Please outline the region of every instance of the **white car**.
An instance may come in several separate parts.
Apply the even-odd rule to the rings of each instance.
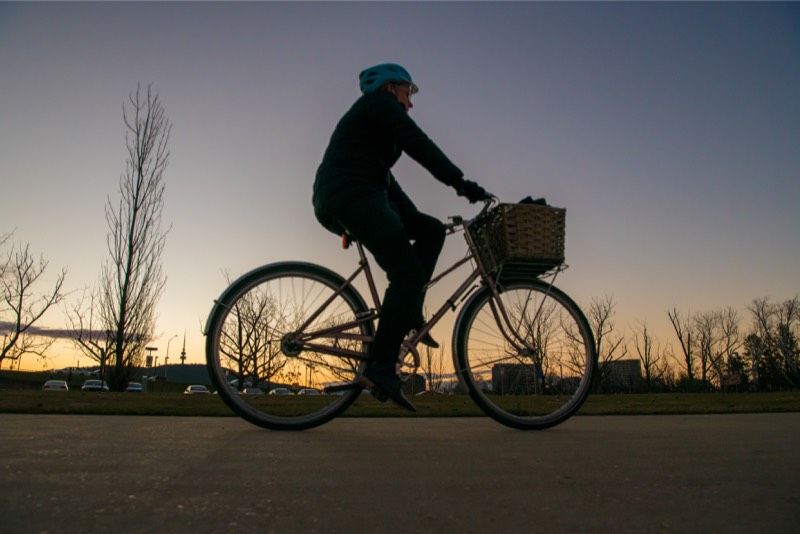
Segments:
[[[88,391],[99,392],[101,391],[106,392],[110,390],[107,385],[104,381],[95,379],[89,379],[91,380],[86,380],[81,388],[82,391]]]
[[[137,382],[132,382],[127,385],[127,386],[125,390],[127,392],[142,392],[143,390],[142,384]]]
[[[264,393],[261,389],[257,388],[245,388],[239,393],[242,395],[263,395]]]
[[[270,390],[269,394],[272,395],[293,395],[293,393],[288,388],[282,387],[278,387],[271,390]]]
[[[69,388],[67,382],[62,380],[49,380],[45,382],[41,390],[52,391],[69,391]]]
[[[321,393],[317,389],[309,388],[304,388],[299,391],[298,391],[297,395],[320,395]]]
[[[210,392],[205,385],[189,385],[184,392],[184,394],[210,394]]]

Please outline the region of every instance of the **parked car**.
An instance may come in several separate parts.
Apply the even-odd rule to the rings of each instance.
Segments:
[[[297,395],[320,395],[321,393],[317,389],[309,388],[304,388],[299,391],[298,391]]]
[[[278,388],[274,388],[268,393],[271,395],[292,395],[293,393],[288,388],[282,387],[276,387]]]
[[[52,391],[69,391],[69,388],[67,382],[62,380],[49,380],[45,382],[42,388],[43,390]]]
[[[239,393],[242,395],[263,395],[264,393],[261,389],[257,388],[245,388]]]
[[[189,385],[184,392],[184,394],[210,394],[210,392],[205,385]]]
[[[75,366],[61,369],[55,371],[55,373],[62,374],[71,374],[77,376],[88,376],[94,374],[98,371],[89,368],[73,367]]]
[[[142,392],[143,390],[142,384],[137,382],[132,382],[127,385],[127,386],[125,390],[127,392]]]
[[[81,388],[82,391],[91,391],[98,392],[102,391],[106,392],[110,390],[107,385],[104,381],[96,379],[89,379],[91,380],[86,380]]]

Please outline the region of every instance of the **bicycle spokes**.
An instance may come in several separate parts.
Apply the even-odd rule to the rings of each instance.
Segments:
[[[319,395],[327,386],[352,382],[359,375],[364,364],[368,344],[374,336],[373,316],[357,294],[337,276],[312,266],[281,264],[253,273],[236,282],[212,315],[207,341],[208,358],[222,397],[239,414],[258,424],[271,428],[305,428],[319,424],[339,413],[353,401],[357,392],[346,392],[341,395]],[[264,397],[238,394],[251,391],[257,393],[284,392],[290,395]],[[230,382],[234,384],[235,393],[226,385]],[[305,393],[296,398],[291,391]]]
[[[495,291],[486,288],[472,298],[460,315],[456,335],[457,370],[476,402],[489,414],[505,424],[520,428],[544,428],[558,423],[573,413],[585,399],[594,367],[594,347],[590,329],[579,309],[562,293],[554,288],[536,280],[519,279],[498,285]]]

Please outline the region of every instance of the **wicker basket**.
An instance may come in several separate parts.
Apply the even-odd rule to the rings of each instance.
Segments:
[[[488,271],[493,272],[504,266],[532,274],[542,274],[564,263],[565,228],[565,209],[531,204],[500,204],[470,225],[470,234],[477,247],[481,261]]]

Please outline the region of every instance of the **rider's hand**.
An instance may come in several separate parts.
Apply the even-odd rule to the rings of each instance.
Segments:
[[[457,194],[460,196],[466,197],[470,203],[474,203],[485,200],[491,199],[493,197],[486,190],[475,182],[468,180],[464,180],[460,185],[456,187]]]

